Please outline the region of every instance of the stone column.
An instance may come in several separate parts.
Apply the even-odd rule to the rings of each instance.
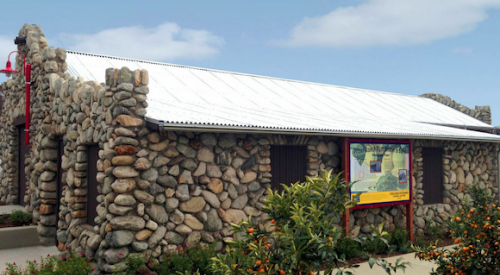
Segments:
[[[162,239],[166,229],[160,224],[166,222],[167,214],[163,207],[153,205],[154,198],[151,194],[150,186],[156,182],[157,174],[156,170],[151,170],[151,161],[144,157],[148,155],[146,144],[142,139],[149,133],[144,118],[147,105],[146,99],[148,91],[148,75],[146,70],[131,71],[125,67],[119,70],[110,68],[106,72],[106,94],[112,95],[112,100],[108,98],[104,100],[104,104],[109,106],[106,116],[106,121],[111,122],[110,139],[105,143],[102,158],[104,168],[102,192],[105,200],[101,204],[103,223],[104,240],[100,245],[98,252],[98,264],[101,271],[110,273],[115,271],[115,264],[132,252],[155,248],[157,242]],[[154,238],[150,235],[159,235]],[[144,241],[149,238],[148,242]]]

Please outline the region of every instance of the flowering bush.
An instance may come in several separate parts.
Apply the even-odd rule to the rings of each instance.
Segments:
[[[41,275],[47,275],[51,274],[60,275],[65,274],[86,275],[94,271],[90,263],[90,260],[86,259],[84,254],[77,256],[70,252],[69,257],[61,256],[53,256],[47,255],[47,257],[41,259],[39,262],[35,261],[27,261],[27,265],[25,267],[21,267],[15,263],[10,263],[6,264],[7,267],[3,274],[14,275],[26,275],[30,274]]]
[[[488,195],[487,191],[476,186],[472,186],[469,191],[473,201],[464,203],[461,211],[457,212],[448,224],[450,231],[450,235],[454,240],[457,246],[450,250],[446,249],[436,250],[435,246],[423,248],[418,247],[414,248],[417,252],[416,257],[422,260],[431,261],[436,263],[439,267],[431,274],[500,274],[500,207],[492,202],[492,198]]]
[[[357,266],[348,266],[344,258],[339,256],[335,249],[338,241],[342,236],[342,228],[333,226],[345,210],[352,208],[355,204],[355,199],[351,199],[348,191],[353,183],[346,184],[338,174],[335,178],[331,172],[323,172],[322,177],[306,178],[306,182],[302,183],[298,182],[289,186],[283,185],[284,190],[280,193],[273,190],[267,198],[263,211],[269,215],[270,219],[266,226],[252,227],[251,222],[242,222],[237,225],[232,225],[233,239],[228,241],[227,253],[216,257],[211,268],[213,273],[217,275],[240,274],[277,274],[281,275],[290,274],[309,274],[319,273],[319,270],[324,269],[324,274],[332,274],[337,269],[336,274],[353,274],[350,270]],[[405,268],[406,263],[398,263],[394,266],[382,260],[370,259],[370,266],[376,264],[382,266],[388,271]]]

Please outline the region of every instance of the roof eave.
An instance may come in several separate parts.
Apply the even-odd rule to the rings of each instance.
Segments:
[[[343,137],[369,138],[392,139],[416,139],[439,140],[467,141],[482,142],[491,142],[500,143],[500,136],[494,139],[486,138],[475,138],[456,136],[436,136],[421,134],[423,135],[405,134],[397,134],[370,132],[354,131],[317,130],[311,129],[306,130],[282,128],[283,129],[242,126],[219,125],[201,124],[191,123],[193,124],[177,123],[172,123],[160,121],[156,121],[152,119],[146,118],[150,125],[150,128],[153,124],[156,130],[190,131],[197,132],[208,132],[231,133],[255,133],[268,134],[307,135],[323,135]]]

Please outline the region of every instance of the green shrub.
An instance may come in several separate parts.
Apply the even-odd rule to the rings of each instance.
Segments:
[[[413,245],[415,247],[424,247],[426,244],[425,240],[423,236],[418,236],[414,238]]]
[[[16,225],[19,226],[31,224],[32,220],[32,215],[21,210],[15,210],[9,215],[8,219]]]
[[[14,275],[29,275],[33,274],[38,275],[64,275],[62,274],[87,275],[93,271],[89,260],[84,257],[84,255],[77,256],[70,252],[69,257],[59,256],[60,257],[46,255],[48,256],[44,258],[41,258],[40,262],[34,261],[26,261],[27,265],[22,268],[14,263],[6,263],[7,267],[3,274]]]
[[[409,252],[409,247],[411,243],[408,239],[408,233],[406,229],[400,227],[396,227],[394,231],[391,233],[392,237],[391,242],[390,240],[390,245],[394,245],[399,252],[405,253]]]
[[[359,256],[360,254],[361,247],[360,243],[356,239],[347,237],[343,237],[339,239],[338,240],[335,249],[336,253],[342,258],[344,258],[348,260]]]
[[[365,250],[374,254],[382,254],[388,251],[389,246],[382,238],[374,237],[375,238],[370,238],[365,240],[364,244],[364,248]]]
[[[228,241],[227,254],[215,256],[211,269],[214,275],[226,275],[231,274],[246,275],[259,273],[272,274],[311,274],[325,267],[324,274],[331,274],[335,268],[340,268],[335,274],[353,274],[348,270],[355,266],[338,267],[340,263],[346,264],[345,259],[339,256],[335,248],[342,235],[342,229],[332,226],[346,209],[352,208],[355,204],[355,198],[351,198],[348,191],[353,183],[347,183],[338,175],[334,178],[331,172],[323,172],[321,177],[310,178],[306,176],[306,182],[302,183],[297,182],[289,186],[283,185],[282,193],[270,190],[263,211],[269,215],[270,220],[265,226],[253,228],[250,221],[232,225],[233,240]],[[407,263],[398,263],[395,267],[382,260],[371,259],[371,263],[382,266],[389,274],[391,270],[404,269]]]
[[[184,247],[179,247],[173,251],[169,251],[161,257],[159,265],[155,269],[161,274],[183,274],[189,270],[189,274],[197,271],[201,274],[210,274],[209,267],[211,263],[211,259],[217,255],[214,251],[215,244],[204,247],[199,244],[199,243],[190,248]]]
[[[430,237],[432,243],[436,241],[441,242],[442,240],[445,236],[446,226],[443,224],[438,224],[435,222],[431,221],[431,222],[426,223],[424,230],[425,234]]]
[[[434,262],[439,267],[430,274],[500,274],[500,206],[496,205],[492,197],[488,194],[486,189],[481,189],[478,185],[474,185],[467,189],[473,200],[472,202],[465,201],[462,209],[452,216],[448,224],[451,236],[457,245],[450,249],[441,249],[437,251],[435,246],[425,247],[426,248],[415,247],[417,257],[423,260]]]
[[[384,223],[380,223],[377,227],[370,227],[372,234],[362,239],[364,249],[369,252],[376,254],[382,254],[388,252],[390,247],[389,242],[393,236],[388,232],[383,230]]]
[[[115,266],[115,270],[117,270],[112,274],[119,275],[134,275],[141,272],[138,272],[144,269],[145,270],[146,269],[146,265],[147,263],[151,263],[152,258],[150,254],[148,255],[147,253],[143,254],[139,253],[131,253],[125,258],[125,262],[119,264]]]

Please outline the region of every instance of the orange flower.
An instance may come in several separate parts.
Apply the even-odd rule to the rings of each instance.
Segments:
[[[249,228],[248,231],[248,233],[253,233],[254,231],[254,229],[253,228]]]

